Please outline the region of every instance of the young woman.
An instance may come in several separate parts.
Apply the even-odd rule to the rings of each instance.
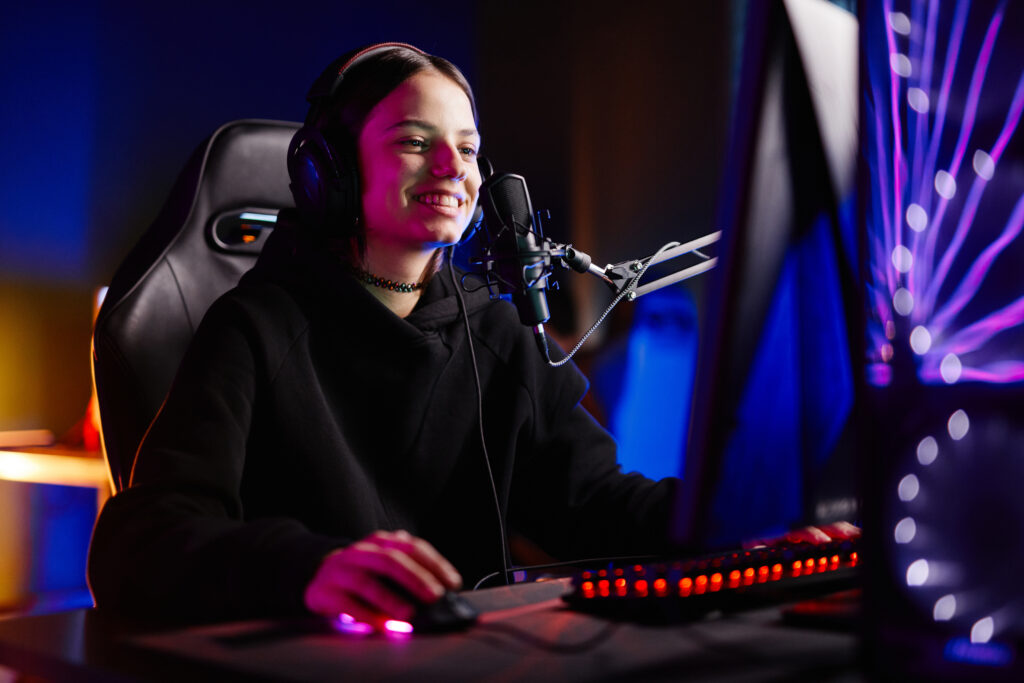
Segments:
[[[99,607],[157,615],[217,618],[303,611],[332,615],[344,612],[365,621],[408,616],[417,605],[505,567],[506,530],[515,530],[551,554],[565,558],[663,551],[674,481],[655,482],[618,471],[614,442],[578,404],[588,385],[574,366],[552,369],[544,363],[513,308],[480,292],[463,295],[441,249],[458,241],[473,216],[481,183],[475,104],[467,81],[452,64],[408,46],[393,45],[350,54],[336,62],[315,86],[313,110],[289,154],[299,215],[281,217],[256,266],[207,312],[161,411],[141,444],[128,489],[108,501],[96,526],[90,556],[89,581]],[[346,207],[344,186],[351,179],[358,201]]]

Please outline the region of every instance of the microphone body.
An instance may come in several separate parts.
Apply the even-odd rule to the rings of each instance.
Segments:
[[[546,295],[547,278],[551,270],[551,243],[535,230],[533,210],[524,177],[515,174],[503,173],[491,177],[482,184],[480,191],[480,201],[483,211],[483,224],[486,232],[487,254],[482,260],[488,282],[496,285],[500,296],[510,300],[516,306],[521,323],[543,332],[542,324],[551,318]]]

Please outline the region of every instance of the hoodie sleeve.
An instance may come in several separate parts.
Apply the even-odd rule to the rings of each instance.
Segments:
[[[281,518],[244,521],[240,489],[253,408],[260,379],[260,343],[240,308],[223,299],[215,304],[200,326],[168,396],[139,448],[129,487],[108,501],[97,522],[90,549],[88,576],[98,607],[143,615],[213,618],[302,611],[302,592],[326,554],[346,541],[313,534],[297,521]]]

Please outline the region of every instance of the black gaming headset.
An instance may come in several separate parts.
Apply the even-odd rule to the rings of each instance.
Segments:
[[[297,208],[309,220],[313,222],[329,236],[336,237],[349,236],[346,231],[353,230],[361,211],[358,164],[355,141],[336,140],[334,145],[327,140],[320,129],[322,115],[338,91],[348,70],[358,63],[373,55],[397,48],[403,48],[425,55],[423,51],[409,44],[397,42],[375,44],[346,53],[330,64],[316,80],[307,95],[310,108],[303,125],[293,137],[289,146],[287,162],[291,188]],[[483,180],[492,174],[490,163],[481,157],[477,158]],[[479,223],[479,206],[471,224]]]

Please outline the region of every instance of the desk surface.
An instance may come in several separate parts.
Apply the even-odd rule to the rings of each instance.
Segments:
[[[483,613],[479,623],[467,631],[448,635],[360,636],[332,632],[318,620],[240,622],[158,631],[115,623],[97,610],[84,610],[0,621],[0,662],[19,671],[59,680],[329,680],[461,680],[485,678],[506,681],[623,680],[776,681],[859,681],[856,638],[849,633],[789,627],[783,623],[777,607],[669,626],[655,626],[616,622],[566,609],[559,598],[566,586],[562,581],[483,590],[466,595]]]

